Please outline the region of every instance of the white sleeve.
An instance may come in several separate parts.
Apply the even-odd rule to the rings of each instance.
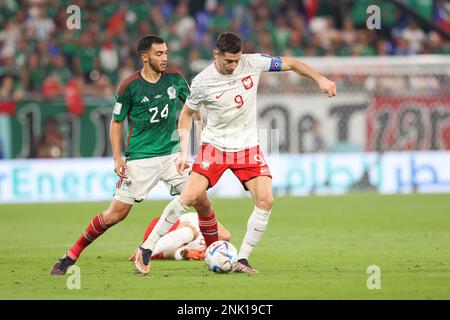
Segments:
[[[254,68],[259,72],[272,72],[281,71],[282,66],[282,62],[281,57],[274,57],[269,55],[258,53],[254,54],[248,54],[246,55],[246,59],[252,68]]]
[[[200,86],[198,82],[194,80],[192,83],[190,90],[190,94],[187,99],[185,103],[189,108],[195,111],[198,111],[201,107],[206,96],[205,88],[201,86]]]

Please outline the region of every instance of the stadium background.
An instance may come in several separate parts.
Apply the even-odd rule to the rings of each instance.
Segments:
[[[262,146],[266,151],[274,178],[274,192],[283,202],[279,208],[292,224],[309,221],[319,229],[335,224],[371,233],[362,223],[366,218],[357,214],[366,213],[394,233],[407,230],[409,220],[412,230],[429,224],[427,248],[440,246],[441,254],[431,259],[425,254],[423,264],[448,264],[444,253],[450,251],[448,245],[450,173],[450,3],[441,0],[369,1],[342,0],[266,1],[260,0],[146,1],[4,0],[0,4],[0,140],[0,213],[5,243],[3,260],[27,237],[15,231],[22,222],[14,219],[40,217],[37,227],[49,235],[55,232],[49,227],[61,210],[70,212],[72,217],[57,221],[68,226],[60,231],[69,235],[64,243],[72,241],[94,210],[102,210],[101,204],[54,204],[58,202],[110,201],[116,181],[108,138],[108,131],[115,90],[122,79],[140,67],[135,45],[142,35],[155,33],[168,42],[170,68],[180,70],[189,81],[211,61],[215,38],[222,31],[231,30],[240,34],[244,41],[244,51],[298,57],[337,83],[338,97],[330,99],[323,96],[312,81],[288,73],[263,75],[259,87],[258,119]],[[243,233],[244,214],[235,211],[242,207],[221,199],[247,196],[232,175],[227,175],[210,193],[218,207],[229,215],[224,218],[235,234]],[[81,30],[70,30],[66,27],[67,7],[73,3],[81,7]],[[377,4],[381,10],[381,30],[369,30],[366,25],[368,5]],[[135,226],[137,236],[148,217],[141,211],[150,211],[153,218],[166,202],[147,202],[135,215],[141,214],[139,226]],[[169,199],[168,192],[162,184],[149,195],[149,199]],[[430,287],[449,284],[442,267]],[[437,293],[426,289],[423,297],[449,297],[449,291],[441,288]],[[348,196],[324,200],[296,196],[348,194]],[[414,257],[423,239],[404,237],[415,244],[408,254]],[[3,297],[21,297],[20,285],[12,285],[10,294],[3,293]],[[388,247],[397,240],[393,234],[376,239]],[[377,194],[409,194],[405,197],[386,198]],[[286,293],[274,297],[293,298],[304,296]],[[7,204],[45,202],[46,204],[25,206]],[[299,233],[302,241],[307,241],[309,229]],[[342,230],[337,227],[328,233],[339,237]],[[39,243],[30,225],[28,237]],[[64,249],[50,246],[52,256]],[[128,236],[125,230],[110,237]],[[357,298],[364,296],[352,291],[354,295],[342,295]],[[427,197],[421,193],[444,193]],[[340,215],[327,215],[336,208]],[[322,238],[316,238],[318,248]],[[390,297],[405,297],[396,293]],[[319,294],[307,297],[324,297]]]

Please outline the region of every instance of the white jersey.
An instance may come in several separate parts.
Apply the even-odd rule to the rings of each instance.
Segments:
[[[211,144],[221,150],[230,151],[238,151],[258,145],[257,122],[257,89],[261,73],[267,71],[281,71],[281,57],[273,57],[261,54],[243,54],[233,74],[229,75],[220,74],[213,63],[206,68],[193,79],[191,87],[191,93],[186,102],[187,106],[193,110],[198,110],[203,106],[207,112],[207,123],[202,132],[201,140],[203,144]]]

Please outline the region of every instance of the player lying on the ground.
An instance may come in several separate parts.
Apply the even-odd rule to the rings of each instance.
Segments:
[[[152,259],[198,260],[203,260],[207,246],[204,237],[200,231],[198,215],[194,212],[183,214],[180,218],[171,228],[168,233],[157,242],[152,254]],[[218,222],[218,236],[219,240],[230,241],[231,237],[230,232]],[[145,241],[155,227],[160,218],[159,216],[151,221],[144,234],[143,241]],[[129,260],[134,261],[134,254]]]

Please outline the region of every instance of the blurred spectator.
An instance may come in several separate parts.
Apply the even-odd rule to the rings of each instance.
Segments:
[[[15,80],[13,76],[7,75],[8,76],[4,76],[0,83],[0,101],[15,101],[19,100],[22,96],[23,95],[23,91],[21,86],[19,82]]]
[[[59,77],[57,73],[52,73],[44,80],[41,91],[43,95],[45,98],[49,98],[60,95],[63,93],[63,86]]]
[[[287,22],[283,16],[278,16],[276,20],[276,25],[274,29],[272,31],[272,35],[274,47],[274,51],[279,55],[282,55],[286,50],[289,44],[289,43],[291,36],[291,31],[287,23]]]
[[[212,13],[209,19],[209,24],[208,31],[212,36],[215,40],[221,32],[225,30],[229,30],[231,26],[230,21],[231,20],[229,16],[227,16],[226,8],[223,4],[219,4]]]
[[[6,113],[11,115],[15,113],[16,105],[17,101],[22,97],[23,93],[22,87],[20,86],[20,82],[15,80],[13,76],[9,75],[5,75],[2,79],[0,77],[0,113]]]
[[[438,0],[436,4],[436,15],[437,25],[444,30],[449,34],[450,34],[450,2],[445,0]]]
[[[136,66],[134,60],[130,57],[129,57],[124,60],[122,65],[119,70],[118,80],[117,82],[119,83],[135,71],[137,67]]]
[[[301,56],[347,56],[406,55],[423,53],[450,54],[450,42],[436,33],[417,25],[407,14],[400,12],[392,2],[377,0],[348,0],[344,1],[322,0],[295,1],[291,0],[194,0],[118,0],[98,0],[94,2],[86,0],[75,1],[82,10],[82,29],[69,31],[66,26],[68,0],[40,0],[36,1],[20,0],[2,0],[0,4],[0,75],[11,74],[22,81],[26,93],[39,93],[45,80],[45,88],[55,88],[56,74],[62,86],[66,85],[72,75],[83,75],[85,84],[84,93],[98,94],[98,87],[102,87],[101,94],[109,94],[109,83],[114,87],[125,77],[141,66],[135,47],[137,40],[145,34],[157,34],[167,40],[172,64],[170,68],[179,67],[181,72],[190,78],[195,75],[194,69],[205,63],[201,60],[211,60],[215,39],[219,33],[229,29],[242,35],[245,52],[263,51],[267,54]],[[450,1],[436,0],[433,11],[428,15],[438,26],[450,33]],[[372,4],[379,5],[382,13],[381,30],[374,31],[366,29],[367,7]]]
[[[52,118],[49,118],[45,121],[44,130],[36,148],[36,158],[59,158],[62,156],[63,146],[63,137],[58,129],[56,120]]]
[[[28,14],[28,19],[26,25],[30,32],[38,41],[47,40],[55,29],[55,25],[53,20],[46,16],[46,12],[44,10],[44,6],[39,6],[38,4],[34,5],[33,4],[29,7]]]
[[[81,115],[84,111],[84,103],[83,96],[85,93],[84,89],[85,89],[84,81],[83,77],[79,76],[73,76],[69,81],[67,85],[64,90],[64,94],[66,105],[70,114],[77,115]]]
[[[109,38],[103,42],[99,55],[100,63],[102,69],[109,77],[115,81],[117,80],[116,73],[118,71],[119,61],[119,57],[118,52],[112,40]]]
[[[94,41],[89,35],[86,33],[81,36],[77,48],[75,52],[75,64],[77,71],[83,75],[86,82],[92,82],[91,72],[98,69],[98,54],[100,49]]]
[[[94,90],[93,95],[107,97],[111,97],[114,95],[115,91],[114,92],[114,87],[111,82],[109,77],[104,74],[99,76],[99,78],[95,81],[94,86]]]
[[[20,39],[20,30],[19,26],[17,26],[13,20],[9,20],[11,21],[7,21],[5,27],[0,32],[0,43],[2,44],[0,52],[0,58],[9,57],[14,56]]]
[[[37,53],[32,53],[30,57],[29,56],[28,66],[30,71],[29,72],[27,77],[25,78],[27,79],[26,83],[28,88],[32,91],[39,91],[45,78],[46,73],[45,70],[44,66],[41,64],[40,57]]]
[[[402,32],[401,37],[406,40],[408,44],[408,49],[409,53],[413,54],[417,54],[421,52],[424,44],[425,44],[426,36],[424,32],[419,28],[416,22],[417,21],[411,20],[408,25]]]
[[[193,33],[195,29],[196,25],[194,18],[189,15],[189,9],[187,4],[181,1],[175,10],[172,23],[175,24],[176,32],[178,37],[183,38],[190,37]]]
[[[66,66],[65,57],[59,54],[51,58],[49,67],[49,71],[52,73],[57,75],[60,81],[63,85],[67,84],[71,76],[71,72],[69,68]]]

